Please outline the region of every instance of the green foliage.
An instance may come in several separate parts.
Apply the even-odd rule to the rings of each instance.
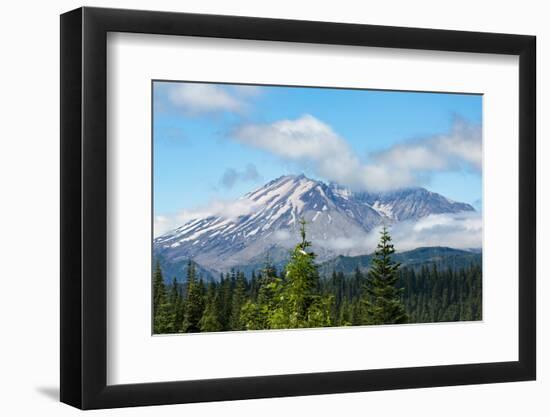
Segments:
[[[309,250],[311,243],[306,237],[305,221],[301,219],[300,224],[301,242],[297,244],[291,255],[290,260],[285,269],[284,279],[275,282],[274,290],[277,295],[276,303],[268,319],[270,328],[299,328],[331,326],[331,321],[330,313],[333,296],[322,296],[319,291],[320,287],[317,266],[314,262],[316,255]]]
[[[171,332],[180,332],[182,327],[183,317],[184,313],[183,306],[183,302],[180,285],[174,277],[173,279],[168,299],[169,307],[169,311],[171,322]]]
[[[395,251],[387,228],[384,225],[368,274],[363,301],[364,303],[365,324],[393,324],[406,323],[408,319],[404,306],[401,301],[401,297],[402,289],[397,286],[398,278],[399,263],[392,261],[392,256]]]
[[[234,281],[233,281],[228,277],[224,277],[222,273],[220,283],[217,288],[219,293],[218,302],[219,320],[223,330],[230,330],[230,320],[232,312],[233,288]]]
[[[197,281],[195,265],[191,260],[188,265],[187,274],[186,291],[186,295],[184,307],[184,314],[182,328],[183,332],[193,333],[200,331],[200,321],[202,317],[204,309],[204,286],[202,280]]]
[[[301,225],[301,232],[302,242],[297,245],[292,253],[290,260],[286,268],[286,274],[287,286],[286,297],[291,319],[289,324],[293,327],[305,327],[307,324],[309,310],[314,302],[314,292],[317,286],[319,279],[317,268],[314,262],[316,255],[312,252],[307,252],[312,243],[306,240],[305,223],[302,218]]]
[[[400,272],[400,282],[404,289],[402,298],[409,315],[409,322],[417,323],[459,321],[469,321],[482,320],[482,270],[480,264],[473,264],[468,267],[457,270],[439,270],[433,266],[429,268],[425,266],[418,272],[412,269],[406,269]]]
[[[172,306],[166,294],[166,290],[161,269],[157,262],[157,264],[154,275],[153,300],[153,331],[155,334],[164,333],[171,333],[173,330],[173,313]]]
[[[158,308],[165,300],[165,288],[162,271],[159,262],[157,262],[155,268],[153,275],[153,318],[157,315]]]
[[[216,291],[216,287],[214,283],[211,283],[208,288],[206,299],[206,306],[203,314],[199,322],[200,331],[205,332],[214,332],[222,330],[222,326],[219,319],[219,309],[218,294]]]
[[[245,326],[241,319],[241,311],[246,301],[246,292],[247,288],[244,273],[240,272],[237,275],[235,286],[233,293],[232,304],[232,311],[231,315],[230,326],[232,330],[244,330]]]
[[[257,281],[251,281],[251,292],[250,299],[246,301],[241,310],[241,322],[246,330],[259,330],[268,329],[272,327],[271,319],[277,308],[282,290],[282,286],[281,279],[277,277],[277,271],[271,264],[267,258],[265,266],[257,279],[254,272],[253,278]]]

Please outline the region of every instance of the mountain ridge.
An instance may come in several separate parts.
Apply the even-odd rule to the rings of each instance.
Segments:
[[[450,269],[454,271],[476,264],[482,264],[482,251],[465,250],[439,246],[433,247],[421,247],[406,251],[394,253],[393,259],[401,264],[402,269],[406,267],[417,271],[424,266],[430,266],[434,265],[441,270]],[[353,273],[357,268],[362,272],[367,272],[374,253],[349,257],[351,256],[339,255],[332,259],[317,264],[321,276],[328,276],[334,272],[348,275]],[[173,264],[168,263],[160,256],[157,260],[160,264],[163,271],[164,278],[167,285],[174,277],[179,282],[185,281],[185,277],[187,269],[187,263]],[[235,267],[234,271],[243,272],[247,278],[253,273],[262,270],[265,266],[265,261]],[[199,264],[195,263],[197,275],[205,281],[218,280],[220,273],[206,269]],[[290,252],[278,262],[270,264],[280,272],[289,260]]]
[[[353,242],[363,241],[371,231],[382,224],[391,224],[407,220],[414,221],[431,214],[452,213],[475,211],[471,205],[452,201],[441,195],[419,187],[414,187],[382,193],[355,192],[339,185],[311,179],[302,174],[281,176],[246,194],[236,201],[243,212],[233,216],[215,214],[193,219],[154,240],[153,251],[155,255],[163,258],[164,262],[178,264],[192,259],[207,270],[226,272],[232,268],[258,262],[270,253],[278,253],[273,261],[279,261],[283,253],[295,245],[299,237],[298,220],[303,217],[308,224],[308,239],[313,242],[313,249],[318,255],[319,262],[327,261],[338,255],[357,256],[362,254]]]
[[[406,251],[395,253],[392,258],[402,266],[417,270],[424,266],[435,265],[441,270],[449,269],[455,270],[469,266],[472,264],[481,264],[483,253],[440,246],[432,247],[421,247]],[[363,272],[368,270],[374,253],[367,254],[351,257],[340,255],[319,265],[319,270],[321,275],[331,273],[333,271],[348,274],[352,273],[357,268]]]

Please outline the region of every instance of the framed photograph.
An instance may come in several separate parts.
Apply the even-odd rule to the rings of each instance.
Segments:
[[[83,409],[181,403],[532,380],[536,377],[535,37],[530,36],[225,16],[93,8],[83,8],[61,15],[61,401]]]

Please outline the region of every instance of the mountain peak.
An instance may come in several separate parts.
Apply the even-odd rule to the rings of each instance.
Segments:
[[[263,188],[273,183],[279,183],[289,181],[298,181],[305,180],[313,182],[321,182],[308,177],[304,174],[302,173],[300,174],[288,174],[280,176],[271,181],[263,186],[259,188]]]

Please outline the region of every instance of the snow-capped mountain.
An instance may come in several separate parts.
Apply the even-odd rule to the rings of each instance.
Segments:
[[[432,192],[420,187],[413,187],[394,191],[379,193],[370,193],[366,192],[352,193],[350,191],[335,184],[330,184],[334,192],[343,196],[351,195],[354,200],[358,202],[367,204],[384,216],[396,221],[400,221],[412,219],[418,219],[432,214],[455,213],[463,211],[472,211],[475,209],[471,205],[464,203],[456,202],[436,193]]]
[[[473,207],[467,204],[455,202],[422,188],[411,188],[385,193],[356,193],[336,184],[328,184],[307,178],[303,175],[295,176],[289,175],[280,177],[245,195],[238,202],[245,214],[232,215],[215,215],[194,219],[154,240],[154,254],[165,262],[172,265],[186,263],[190,258],[203,267],[215,271],[226,271],[233,267],[263,263],[267,255],[274,261],[281,257],[288,256],[288,249],[294,246],[299,238],[299,219],[304,218],[307,223],[308,240],[313,241],[313,248],[318,255],[319,262],[339,255],[358,255],[343,248],[342,242],[362,238],[378,225],[423,217],[432,214],[474,211]]]

